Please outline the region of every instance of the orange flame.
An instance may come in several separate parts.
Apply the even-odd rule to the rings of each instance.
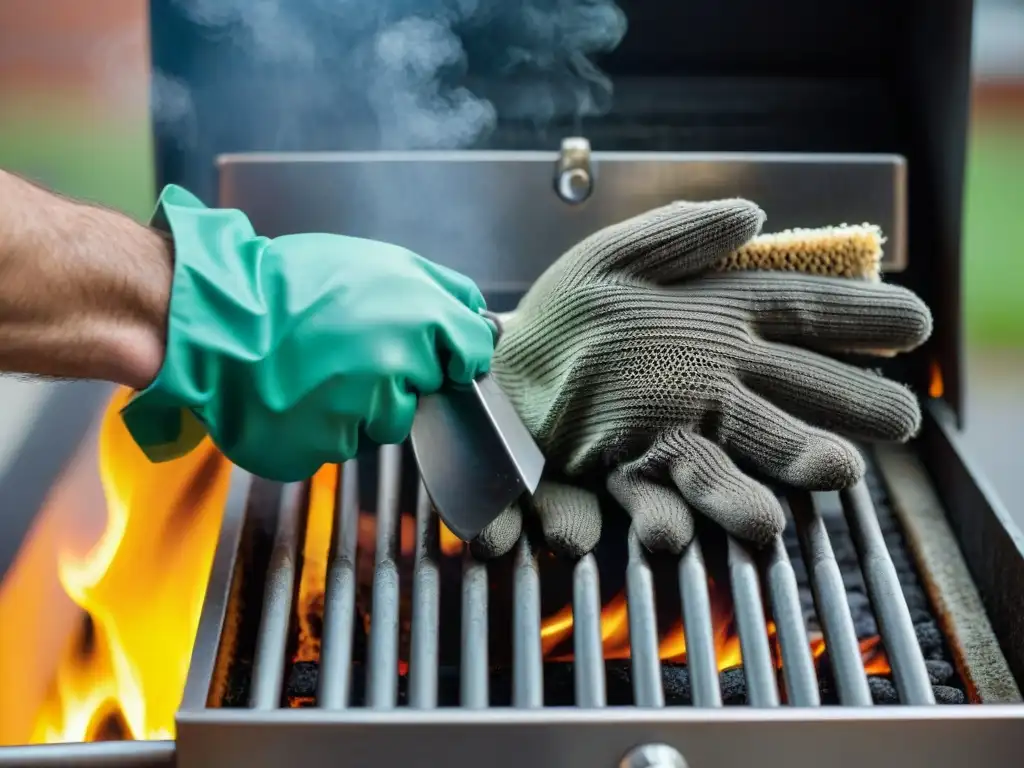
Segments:
[[[439,521],[440,530],[439,539],[439,548],[442,554],[446,556],[457,556],[463,552],[464,542],[455,535],[443,522]]]
[[[60,582],[67,594],[91,618],[91,631],[67,648],[58,665],[56,679],[36,719],[32,743],[90,741],[106,738],[161,739],[174,737],[174,717],[184,687],[194,639],[229,486],[230,465],[207,440],[184,458],[162,464],[151,464],[126,431],[119,413],[133,392],[124,388],[116,392],[104,415],[99,436],[99,472],[109,514],[103,536],[83,558],[61,551],[58,561]]]
[[[741,646],[733,617],[731,596],[709,578],[713,632],[718,671],[742,666]],[[603,656],[606,660],[630,658],[628,619],[628,609],[624,592],[620,592],[603,607],[600,618]],[[542,652],[546,661],[572,661],[572,651],[556,653],[573,634],[573,610],[571,605],[566,605],[542,622],[541,632]],[[659,640],[659,659],[671,663],[685,663],[687,656],[685,639],[681,619]],[[861,641],[860,647],[866,673],[870,675],[885,675],[891,671],[879,635]],[[776,650],[775,656],[777,667],[781,669],[781,656],[777,648],[778,639],[774,622],[767,621],[766,632],[770,643]],[[825,652],[825,643],[819,633],[811,636],[811,650],[816,663]]]
[[[944,382],[941,369],[937,361],[932,360],[930,366],[929,397],[934,398],[942,398],[944,394]]]
[[[335,502],[340,474],[337,465],[326,465],[313,476],[310,485],[303,557],[296,609],[296,616],[298,627],[298,640],[294,661],[314,661],[319,660],[324,602],[324,592],[334,518]]]
[[[709,591],[712,597],[712,616],[719,670],[741,665],[739,638],[733,629],[731,605],[727,596],[724,600],[719,594],[719,588],[713,580],[709,579]],[[603,607],[600,617],[603,653],[604,659],[628,659],[630,655],[628,619],[628,609],[624,591],[620,592]],[[555,653],[573,633],[573,611],[571,605],[567,605],[541,623],[542,654],[548,661],[570,661],[573,653]],[[686,659],[686,644],[681,619],[659,640],[659,656],[662,661],[684,663]]]

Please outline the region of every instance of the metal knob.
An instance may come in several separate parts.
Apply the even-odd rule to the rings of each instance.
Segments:
[[[593,175],[591,164],[589,140],[581,137],[570,137],[562,140],[558,162],[555,171],[555,191],[562,200],[570,204],[579,204],[586,200],[593,192]]]
[[[679,751],[667,744],[644,744],[636,747],[629,751],[619,763],[619,768],[688,768],[688,764]]]

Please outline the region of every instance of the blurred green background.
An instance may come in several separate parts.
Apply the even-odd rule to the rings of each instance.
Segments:
[[[974,121],[967,173],[964,239],[965,314],[969,343],[986,346],[1024,346],[1024,246],[1018,236],[1024,213],[1024,121],[998,115],[987,120],[980,114]]]

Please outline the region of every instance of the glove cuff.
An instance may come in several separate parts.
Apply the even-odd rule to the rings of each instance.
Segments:
[[[121,411],[121,417],[132,438],[151,461],[161,462],[179,458],[194,449],[208,433],[206,414],[217,394],[220,364],[206,350],[223,348],[221,325],[215,317],[207,317],[213,301],[225,298],[217,289],[237,290],[239,281],[237,266],[230,261],[237,257],[238,247],[251,243],[256,237],[251,223],[241,211],[208,208],[195,195],[176,185],[168,185],[162,190],[149,225],[171,236],[174,244],[174,270],[168,315],[165,359],[156,377],[146,389],[135,394]]]

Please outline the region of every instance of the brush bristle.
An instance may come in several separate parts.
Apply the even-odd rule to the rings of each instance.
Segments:
[[[794,271],[817,275],[877,281],[881,279],[880,269],[884,239],[878,226],[867,224],[856,226],[847,225],[808,229],[792,229],[772,234],[763,234],[756,237],[743,247],[722,259],[716,267],[719,271],[756,270]]]

